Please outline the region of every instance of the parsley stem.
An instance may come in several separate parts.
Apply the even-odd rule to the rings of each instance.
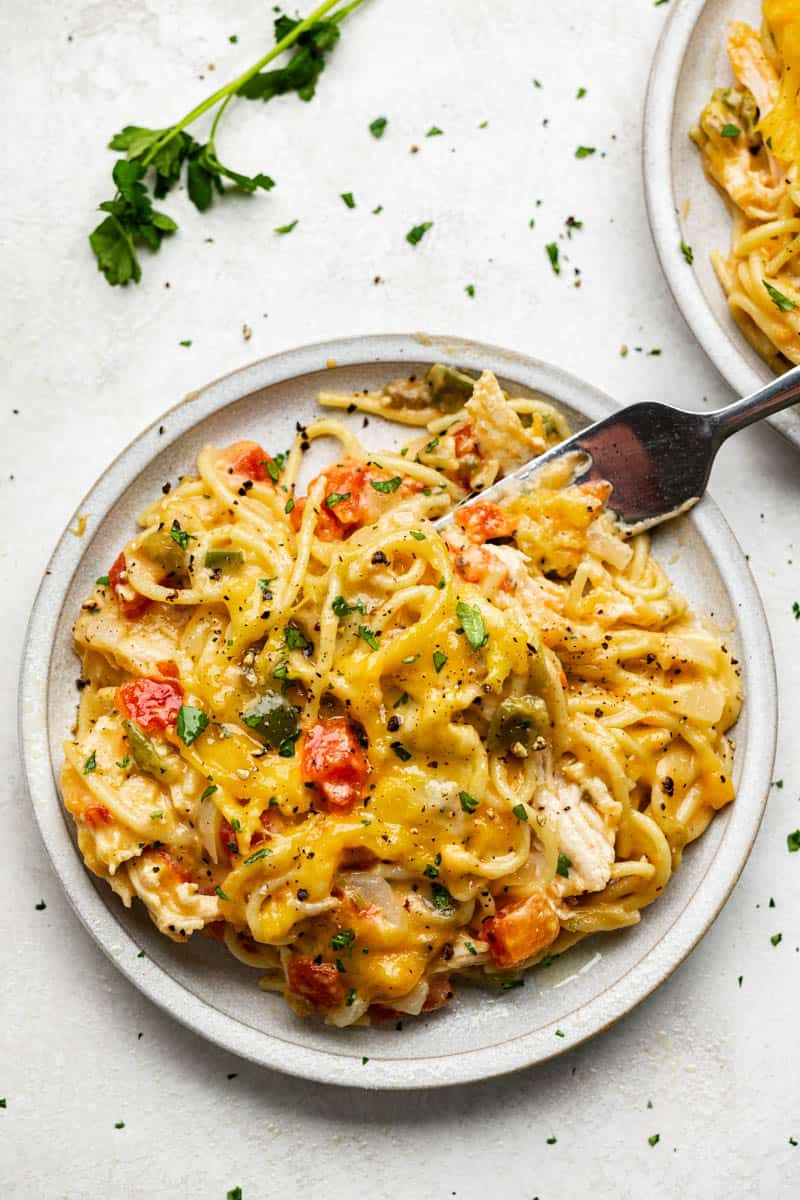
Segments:
[[[340,0],[325,0],[310,15],[301,21],[246,72],[233,81],[223,86],[194,108],[176,124],[167,129],[163,137],[154,143],[142,162],[144,167],[148,167],[161,149],[179,133],[221,100],[227,101],[266,65],[292,46],[298,38],[340,2]],[[350,4],[346,5],[332,16],[331,20],[340,20],[365,0],[352,0]]]

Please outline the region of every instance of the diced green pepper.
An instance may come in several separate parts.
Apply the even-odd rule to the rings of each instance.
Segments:
[[[122,723],[128,740],[131,754],[137,766],[142,770],[160,779],[172,781],[175,775],[175,769],[173,764],[158,753],[150,739],[143,732],[135,722],[125,719]]]
[[[297,712],[293,705],[279,692],[268,690],[260,696],[252,708],[242,714],[243,722],[256,731],[259,736],[274,749],[278,749],[296,737],[299,729]]]
[[[145,536],[139,544],[139,549],[149,558],[164,569],[169,574],[180,574],[185,570],[187,558],[186,551],[173,539],[168,529],[156,530]]]
[[[211,549],[206,552],[204,562],[204,566],[209,569],[215,570],[227,567],[236,567],[241,566],[244,560],[243,552],[241,550],[221,549]]]
[[[432,405],[446,412],[454,412],[463,407],[472,394],[475,383],[474,379],[452,367],[442,364],[436,364],[428,370],[426,378],[430,388]]]
[[[540,696],[525,695],[518,697],[510,697],[502,701],[491,720],[487,736],[487,745],[490,750],[506,749],[520,742],[525,747],[530,747],[537,738],[546,734],[550,726],[548,710],[544,701]]]
[[[528,683],[532,691],[540,694],[544,692],[549,682],[545,652],[541,639],[538,635],[532,634],[527,644],[529,654],[528,661]]]

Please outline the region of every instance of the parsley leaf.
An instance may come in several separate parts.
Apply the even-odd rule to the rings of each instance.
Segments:
[[[333,600],[331,606],[335,614],[340,618],[349,615],[354,612],[358,612],[362,615],[366,613],[366,607],[363,601],[359,599],[351,603],[347,602],[341,594]]]
[[[211,784],[205,788],[200,797],[200,800],[203,801],[207,799],[217,791],[218,789],[217,785]],[[231,822],[232,828],[233,826],[233,822]]]
[[[274,232],[280,235],[285,235],[291,232],[298,224],[298,218],[289,223],[278,227],[275,227]]]
[[[596,153],[596,147],[579,146],[575,152],[575,158],[582,159],[588,157]]]
[[[353,209],[357,206],[352,192],[349,192],[341,194],[341,198],[348,209]]]
[[[346,929],[338,932],[331,940],[330,944],[332,949],[339,951],[351,949],[355,941],[355,932],[351,929]]]
[[[266,102],[277,96],[295,91],[303,101],[310,101],[314,96],[319,79],[326,65],[325,56],[332,51],[340,37],[340,30],[335,20],[318,20],[296,38],[297,49],[285,67],[257,73],[239,88],[236,94],[250,100],[261,100]],[[276,42],[280,42],[295,30],[301,22],[286,16],[279,16],[275,23]]]
[[[411,759],[412,755],[401,742],[395,740],[390,747],[397,757],[402,761],[408,761]]]
[[[108,586],[110,582],[108,575],[102,575],[96,579],[96,585],[101,586]]]
[[[459,797],[462,810],[466,813],[473,813],[477,808],[480,802],[465,791],[460,791]]]
[[[447,661],[447,655],[438,650],[433,653],[432,659],[434,667],[437,674],[440,673]]]
[[[93,773],[96,769],[96,751],[93,750],[89,757],[86,760],[83,767],[83,774],[88,774]]]
[[[373,120],[368,127],[370,132],[375,139],[380,139],[383,135],[386,129],[388,123],[388,119],[382,116]]]
[[[410,244],[415,246],[420,242],[430,228],[432,228],[433,222],[429,221],[418,224],[410,229],[406,236],[406,241]]]
[[[272,854],[272,850],[267,847],[261,847],[244,860],[244,865],[251,865],[266,858]]]
[[[552,269],[555,274],[560,274],[559,249],[558,244],[554,242],[546,245],[545,247]]]
[[[478,606],[459,601],[456,607],[456,612],[472,650],[478,650],[486,644],[489,636],[486,630],[481,610]]]
[[[782,940],[782,933],[778,932],[770,937],[770,941],[773,946],[777,946]]]
[[[217,885],[215,888],[215,893],[221,900],[226,901],[230,901],[230,897],[225,893],[221,886]]]
[[[333,508],[340,503],[350,498],[350,492],[344,493],[331,493],[326,496],[323,502],[326,508]]]
[[[564,877],[568,877],[572,862],[564,853],[559,853],[557,861],[556,873],[560,876]]]
[[[782,312],[789,312],[793,310],[797,307],[796,303],[765,280],[763,280],[764,286],[776,307]]]
[[[519,803],[512,808],[512,813],[518,820],[527,822],[529,818],[525,804]]]
[[[797,830],[792,832],[787,835],[787,847],[789,852],[796,852],[800,850],[800,829]]]
[[[685,240],[681,240],[680,246],[681,251],[686,262],[689,266],[693,264],[694,256],[693,249]]]
[[[381,493],[386,494],[394,493],[400,486],[403,480],[399,475],[388,480],[371,480],[370,485],[373,489]]]
[[[431,890],[433,903],[435,908],[440,911],[446,911],[451,910],[454,906],[453,900],[448,890],[442,884],[434,883]]]
[[[425,136],[428,138],[436,136],[443,136],[443,130],[435,125],[433,125],[427,132]]]
[[[191,706],[182,705],[178,712],[176,729],[178,737],[189,747],[203,732],[208,725],[209,719],[206,713],[201,709]]]
[[[365,625],[359,625],[357,636],[363,639],[370,647],[373,651],[380,650],[380,644],[374,631]]]
[[[307,640],[300,629],[293,625],[287,625],[284,631],[286,647],[290,650],[303,650],[311,649],[312,643]]]
[[[196,537],[183,530],[178,527],[170,529],[170,535],[173,541],[184,551],[188,548],[190,540],[197,540]]]
[[[739,136],[741,132],[740,128],[735,125],[727,122],[721,129],[721,136],[725,138],[734,138]]]

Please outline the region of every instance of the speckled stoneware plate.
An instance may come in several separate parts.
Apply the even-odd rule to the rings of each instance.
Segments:
[[[454,1007],[403,1026],[339,1030],[295,1017],[281,999],[258,990],[258,974],[233,959],[215,940],[198,936],[181,947],[160,936],[138,904],[130,911],[83,867],[55,785],[62,761],[61,743],[75,718],[77,662],[71,648],[71,624],[82,600],[134,529],[134,517],[166,481],[192,470],[202,445],[252,437],[272,448],[288,445],[297,422],[315,416],[317,389],[380,387],[386,380],[443,360],[473,371],[490,367],[514,393],[539,390],[556,401],[577,427],[607,414],[614,406],[603,394],[552,366],[489,346],[448,338],[398,335],[365,337],[301,348],[257,363],[213,383],[174,408],[133,442],[111,465],[79,507],[89,515],[83,539],[66,532],[55,551],[34,606],[24,656],[20,695],[21,743],[32,802],[54,866],[80,919],[118,968],[149,998],[197,1033],[257,1063],[316,1080],[372,1088],[431,1087],[487,1078],[540,1062],[598,1033],[637,1004],[671,973],[708,929],[733,887],[756,836],[771,776],[776,720],[773,660],[763,608],[741,551],[713,502],[708,497],[689,515],[661,528],[654,538],[655,552],[699,613],[714,617],[743,666],[746,701],[737,729],[736,779],[738,799],[690,850],[667,891],[634,928],[581,943],[552,967],[530,974],[526,988],[498,995],[465,988]],[[361,435],[374,447],[402,441],[404,430],[374,419]]]
[[[659,259],[677,304],[691,330],[721,374],[740,396],[748,395],[773,377],[770,369],[744,338],[732,316],[708,256],[716,249],[726,252],[731,240],[731,218],[721,194],[705,177],[699,152],[687,135],[715,88],[734,82],[726,53],[727,27],[731,20],[746,20],[758,29],[761,22],[761,0],[678,0],[665,26],[652,66],[644,115],[643,144],[644,183],[649,220]],[[769,423],[800,448],[800,407],[796,407],[771,418]],[[682,238],[694,249],[693,265],[686,264],[680,245]]]

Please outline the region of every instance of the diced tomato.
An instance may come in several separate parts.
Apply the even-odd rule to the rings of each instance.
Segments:
[[[423,1012],[435,1011],[449,1003],[455,998],[455,993],[451,985],[450,977],[445,975],[434,975],[430,981],[428,994],[423,1005]]]
[[[560,927],[559,919],[547,897],[541,890],[536,890],[528,897],[510,904],[499,910],[495,916],[488,919],[481,925],[481,936],[489,942],[490,953],[494,964],[500,967],[510,967],[524,961],[551,944],[558,935]]]
[[[257,443],[253,441],[240,441],[229,446],[225,452],[225,457],[232,473],[244,476],[253,481],[264,482],[270,479],[268,465],[272,460],[265,450]]]
[[[477,445],[472,426],[468,424],[458,429],[453,433],[456,455],[459,458],[463,457],[468,454],[475,453],[477,449]]]
[[[108,809],[103,805],[91,804],[84,809],[82,815],[84,820],[90,825],[95,828],[102,824],[110,824],[112,819]]]
[[[344,991],[337,968],[333,963],[316,963],[310,958],[295,958],[289,964],[287,970],[289,989],[291,993],[306,1000],[318,1011],[324,1011],[337,1007],[343,1003]]]
[[[507,537],[512,534],[516,526],[516,521],[498,505],[490,501],[482,501],[456,509],[455,518],[458,524],[468,533],[472,540],[481,543],[491,539]]]
[[[329,811],[348,812],[360,800],[369,772],[369,764],[352,727],[345,718],[333,718],[316,723],[306,731],[303,743],[301,762],[301,770],[304,779],[319,786]]]
[[[168,678],[179,678],[180,672],[177,664],[172,661],[163,661],[156,662],[156,668],[161,675]]]
[[[115,692],[115,703],[121,714],[134,722],[146,733],[161,733],[176,723],[178,711],[183,703],[183,690],[179,683],[171,680],[162,680],[145,677],[141,677],[122,684]]]
[[[449,546],[449,549],[456,569],[462,577],[469,582],[478,583],[482,582],[493,569],[496,573],[501,565],[496,557],[481,546],[468,545],[462,548]]]
[[[396,478],[385,471],[347,460],[324,471],[325,491],[317,518],[316,533],[321,540],[330,541],[341,540],[358,528],[377,519],[392,501],[397,492],[384,493],[371,484]],[[300,527],[306,499],[301,497],[296,503],[291,515],[291,522],[296,531]],[[405,478],[397,490],[416,491],[420,486],[416,481]],[[327,502],[329,497],[334,501],[331,505]]]
[[[192,875],[190,871],[171,854],[165,847],[160,847],[150,852],[158,857],[161,861],[160,872],[165,871],[172,874],[180,882],[188,883],[192,881]]]
[[[125,555],[121,552],[109,570],[109,582],[122,615],[131,620],[138,618],[151,604],[150,600],[136,592],[127,580]]]

